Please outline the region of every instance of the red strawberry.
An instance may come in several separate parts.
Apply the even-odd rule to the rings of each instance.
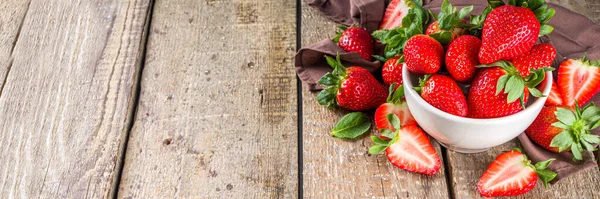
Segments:
[[[508,101],[508,93],[500,93],[501,89],[497,88],[499,79],[502,77],[508,77],[506,71],[498,67],[493,68],[483,68],[477,73],[471,85],[470,90],[467,95],[467,100],[469,112],[468,116],[472,118],[492,118],[501,117],[513,114],[522,110],[522,107],[519,101],[511,100],[513,101]],[[525,103],[528,99],[528,89],[523,86],[524,92],[523,100]]]
[[[523,77],[527,76],[531,74],[531,70],[536,70],[545,67],[551,67],[553,61],[556,56],[556,50],[551,44],[542,44],[534,45],[529,52],[518,57],[510,61],[513,64]]]
[[[528,137],[534,142],[550,151],[557,152],[562,152],[570,149],[574,156],[574,160],[581,160],[583,148],[593,152],[596,148],[592,145],[600,143],[599,136],[591,134],[590,130],[597,128],[600,124],[600,108],[590,104],[581,111],[577,105],[575,108],[556,106],[545,106],[534,121],[525,131]]]
[[[479,61],[483,64],[490,64],[500,60],[511,60],[529,51],[536,41],[540,32],[540,22],[536,19],[536,15],[529,8],[520,7],[509,5],[494,8],[487,16],[482,31],[482,45],[479,54]]]
[[[465,83],[471,81],[474,76],[477,69],[476,66],[479,65],[478,57],[479,49],[481,45],[481,40],[477,37],[468,35],[464,35],[459,37],[451,42],[448,47],[445,58],[446,67],[451,77],[457,81]]]
[[[407,125],[400,127],[399,122],[395,121],[395,127],[400,130],[396,130],[395,137],[391,140],[383,140],[376,136],[372,136],[371,138],[375,145],[369,149],[369,153],[374,154],[378,154],[385,150],[386,151],[386,155],[391,164],[397,167],[411,172],[415,172],[428,175],[433,175],[439,171],[441,167],[441,162],[439,157],[432,145],[428,137],[421,128],[414,124]],[[391,119],[396,116],[391,115]]]
[[[379,27],[380,31],[382,29],[387,29],[387,30],[402,26],[402,19],[407,15],[409,10],[415,7],[415,5],[409,0],[392,0],[387,7],[383,18]]]
[[[390,86],[389,92],[390,94],[388,97],[387,102],[379,106],[376,110],[374,116],[374,120],[381,139],[393,138],[393,135],[390,135],[391,132],[396,132],[394,128],[387,117],[390,114],[396,115],[399,119],[400,125],[417,124],[416,120],[413,118],[404,98],[404,89],[402,85],[394,91],[394,87]]]
[[[550,105],[564,105],[563,98],[555,81],[552,81],[552,85],[551,91],[545,103],[545,105],[549,106]],[[543,90],[545,88],[546,80],[544,80],[538,87],[539,90]]]
[[[526,193],[535,187],[539,177],[545,185],[550,181],[555,178],[557,174],[547,169],[548,165],[555,159],[551,159],[532,165],[525,155],[518,149],[514,149],[510,151],[502,153],[490,164],[488,168],[481,177],[477,185],[477,189],[480,194],[485,197],[514,196]]]
[[[467,102],[463,93],[461,89],[455,81],[451,78],[447,76],[438,74],[431,75],[433,76],[426,75],[425,78],[420,81],[421,83],[420,87],[417,88],[420,92],[423,99],[430,104],[435,107],[445,112],[462,117],[467,116],[468,110]]]
[[[410,38],[407,42],[405,47],[404,52],[406,67],[413,73],[418,75],[431,74],[438,72],[440,70],[442,63],[442,59],[444,55],[444,50],[442,46],[438,41],[431,37],[426,35],[417,35]]]
[[[469,14],[472,10],[474,6],[467,6],[463,8],[459,11],[454,7],[450,4],[448,0],[444,0],[442,4],[440,12],[437,16],[433,16],[435,21],[429,25],[426,31],[426,34],[431,36],[439,41],[441,44],[446,45],[452,40],[457,38],[461,35],[465,34],[465,29],[461,26],[464,26],[465,20],[462,19]]]
[[[570,59],[565,61],[559,66],[558,73],[558,80],[557,82],[563,97],[565,105],[569,106],[573,106],[576,100],[580,106],[589,101],[600,89],[600,61],[588,61],[585,56],[583,59]]]
[[[403,60],[400,60],[400,57],[393,57],[395,58],[388,59],[384,64],[382,68],[382,78],[385,86],[388,87],[393,83],[396,83],[396,87],[402,85],[402,74]]]
[[[318,94],[317,99],[320,104],[329,107],[337,105],[348,110],[359,111],[373,109],[386,102],[388,91],[374,78],[370,72],[363,68],[358,66],[353,66],[346,68],[341,64],[339,54],[336,59],[326,56],[328,64],[334,68],[333,72],[325,75],[319,80],[319,84],[323,85],[324,89]]]
[[[344,32],[338,32],[338,36],[333,39],[344,51],[349,52],[357,52],[362,57],[366,60],[371,60],[373,52],[373,40],[371,36],[364,28],[352,27],[347,28],[341,25],[339,28]]]

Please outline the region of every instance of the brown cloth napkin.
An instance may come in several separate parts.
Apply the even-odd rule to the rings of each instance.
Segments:
[[[553,66],[557,67],[563,60],[571,58],[581,58],[586,52],[588,57],[593,60],[600,59],[600,47],[598,47],[600,35],[600,27],[584,16],[557,5],[551,4],[549,5],[557,11],[550,23],[555,29],[549,36],[542,38],[543,42],[550,43],[557,49],[557,56]],[[346,53],[328,38],[320,42],[306,46],[299,50],[295,58],[296,69],[301,80],[313,91],[321,89],[317,82],[325,73],[331,71],[330,67],[326,65],[323,57],[325,54],[334,55],[339,51],[345,64],[362,66],[373,72],[377,70],[381,63],[377,62],[370,62],[361,58],[357,53]],[[325,16],[339,23],[346,25],[352,25],[357,24],[361,27],[365,27],[370,32],[376,29],[384,11],[384,0],[309,0],[309,5],[321,11]],[[593,154],[587,151],[583,153],[583,161],[572,162],[572,155],[568,152],[558,154],[550,152],[533,143],[525,134],[521,134],[518,138],[524,150],[533,161],[542,161],[551,158],[557,158],[548,168],[558,173],[557,179],[551,181],[554,183],[573,174],[597,167]],[[480,14],[487,4],[487,0],[451,0],[452,4],[460,8],[469,5],[475,5],[472,14]],[[431,10],[435,13],[439,12],[442,0],[424,0],[424,8]],[[600,104],[600,95],[596,94],[592,100],[596,104]],[[378,46],[375,52],[381,55],[382,47]],[[600,136],[600,129],[591,132]],[[556,69],[553,76],[556,77]]]

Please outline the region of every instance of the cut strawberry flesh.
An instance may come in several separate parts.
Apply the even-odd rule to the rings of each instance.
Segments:
[[[563,95],[565,105],[570,106],[574,106],[576,100],[580,106],[584,104],[592,98],[592,96],[600,90],[600,68],[595,66],[591,66],[582,62],[581,60],[574,60],[570,59],[565,61],[560,65],[558,75],[559,73],[558,85],[560,86],[560,90]]]
[[[392,0],[388,6],[387,7],[382,21],[380,25],[379,29],[391,29],[402,26],[402,19],[407,15],[410,8],[406,3],[404,0]]]
[[[511,152],[506,152],[498,156],[494,162],[489,166],[487,170],[482,176],[477,186],[478,191],[481,195],[486,197],[501,196],[513,196],[525,193],[534,188],[537,182],[537,175],[534,169],[526,165],[524,155],[517,151],[509,151]]]
[[[392,131],[396,131],[395,130],[392,125],[388,120],[387,115],[390,114],[394,114],[400,119],[400,123],[403,127],[403,125],[414,124],[418,124],[412,116],[405,102],[400,104],[386,103],[383,104],[376,110],[374,119],[377,129],[387,129]],[[381,138],[386,138],[380,135]]]
[[[430,142],[428,137],[420,128],[413,124],[404,126],[400,129],[398,141],[390,145],[386,150],[386,155],[389,161],[395,166],[408,171],[431,175],[435,174],[439,171],[441,163],[440,159]]]
[[[545,105],[549,106],[554,105],[564,105],[563,97],[561,93],[560,94],[560,90],[555,81],[552,82],[552,87],[550,93],[547,98]],[[543,91],[546,87],[546,80],[544,80],[537,88],[539,89],[537,90]]]

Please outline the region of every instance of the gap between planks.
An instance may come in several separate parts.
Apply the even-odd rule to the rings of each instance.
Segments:
[[[297,185],[298,187],[298,198],[303,198],[303,105],[302,86],[302,82],[296,74],[297,86],[297,116],[298,118],[297,123],[298,127],[297,138],[298,153],[297,151],[298,161],[297,171],[298,181]],[[302,37],[301,35],[302,31],[301,27],[302,17],[302,0],[297,0],[296,3],[296,53],[302,46]]]

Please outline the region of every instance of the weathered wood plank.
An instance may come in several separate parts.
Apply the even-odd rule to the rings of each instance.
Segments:
[[[55,1],[33,0],[31,4],[13,53],[14,61],[0,100],[0,179],[0,195],[11,198],[108,198],[115,190],[126,133],[133,114],[135,90],[140,63],[149,0],[129,1],[77,1],[73,0]]]
[[[7,76],[7,74],[12,63],[12,56],[13,48],[18,37],[20,30],[21,25],[28,9],[29,4],[29,0],[4,0],[0,2],[0,96],[2,93],[2,89]]]
[[[140,103],[136,113],[134,126],[130,135],[118,198],[289,198],[297,196],[297,103],[296,80],[291,57],[295,54],[296,0],[211,0],[203,1],[191,0],[179,1],[157,0],[154,6],[146,57],[141,84]]]
[[[370,139],[366,137],[357,141],[347,141],[330,137],[328,134],[333,126],[344,115],[340,111],[327,109],[318,104],[316,97],[317,93],[312,93],[305,85],[302,92],[303,100],[303,129],[303,157],[304,197],[310,198],[449,198],[444,169],[436,175],[430,177],[401,170],[391,165],[385,156],[371,156],[367,154],[367,150],[372,144]],[[336,24],[330,21],[311,8],[303,0],[302,9],[302,45],[307,45],[328,38],[335,37]],[[434,140],[434,145],[441,158],[440,147]]]

